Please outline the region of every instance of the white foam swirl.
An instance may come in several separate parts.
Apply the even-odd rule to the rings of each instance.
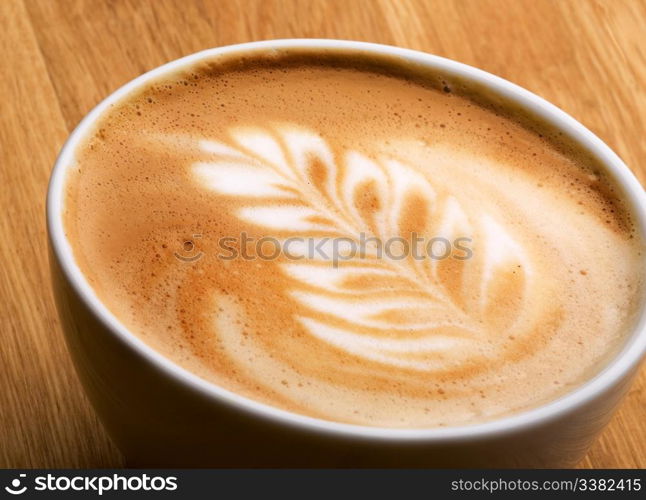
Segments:
[[[474,346],[491,321],[507,329],[522,320],[526,307],[510,308],[499,299],[501,277],[506,279],[507,291],[525,305],[532,290],[533,262],[510,228],[492,214],[473,209],[473,204],[462,202],[456,192],[430,180],[420,168],[394,158],[350,150],[336,157],[321,135],[292,125],[280,125],[272,129],[244,128],[232,130],[230,143],[203,140],[200,145],[210,159],[192,165],[196,181],[219,195],[236,197],[245,200],[236,215],[249,224],[271,230],[277,237],[298,236],[341,236],[354,239],[360,247],[359,235],[363,233],[384,242],[393,237],[409,237],[412,230],[427,241],[440,235],[450,241],[460,236],[474,239],[476,254],[470,260],[393,258],[383,254],[378,258],[375,247],[363,245],[364,255],[331,267],[314,257],[297,262],[281,262],[281,271],[292,280],[288,295],[300,308],[295,318],[312,336],[355,357],[393,366],[417,370],[434,370],[443,362],[433,357],[424,358],[423,353],[447,353],[459,346],[468,352],[468,343]],[[302,257],[307,256],[304,246],[293,245],[289,251]]]

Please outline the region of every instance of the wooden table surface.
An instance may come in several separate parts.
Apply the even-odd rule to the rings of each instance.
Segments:
[[[0,326],[0,467],[119,467],[123,459],[111,443],[84,396],[66,351],[49,284],[44,213],[46,187],[51,166],[68,133],[95,104],[126,81],[169,60],[206,48],[261,39],[307,37],[351,39],[385,43],[422,50],[474,65],[513,81],[557,104],[606,141],[633,169],[642,182],[646,181],[645,151],[646,51],[640,31],[646,21],[646,0],[457,0],[377,1],[365,0],[313,1],[105,0],[0,0],[0,152]],[[646,368],[642,372],[615,418],[580,466],[587,467],[646,467]]]

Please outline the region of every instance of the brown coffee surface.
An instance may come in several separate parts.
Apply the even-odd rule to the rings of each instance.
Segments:
[[[593,376],[621,346],[634,321],[643,286],[643,243],[612,181],[575,148],[565,148],[496,111],[463,96],[437,75],[425,75],[389,62],[375,64],[366,59],[274,52],[244,59],[216,59],[159,79],[111,106],[78,150],[67,179],[64,226],[78,264],[99,298],[122,323],[150,346],[191,372],[230,391],[282,409],[328,420],[374,426],[418,428],[476,423],[521,411],[561,396]]]

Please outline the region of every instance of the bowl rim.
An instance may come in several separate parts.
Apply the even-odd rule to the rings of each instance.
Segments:
[[[238,44],[208,49],[174,60],[145,73],[122,86],[108,96],[86,115],[71,133],[58,155],[51,174],[47,195],[47,229],[53,256],[57,261],[65,278],[83,303],[109,332],[166,376],[219,405],[225,405],[262,419],[312,432],[358,439],[437,442],[456,441],[503,435],[518,432],[565,417],[610,390],[633,373],[646,353],[646,308],[643,301],[635,328],[623,347],[601,371],[573,391],[546,403],[505,417],[467,425],[427,428],[399,428],[375,427],[335,422],[307,416],[280,409],[242,396],[203,379],[183,368],[150,347],[124,326],[99,299],[77,265],[63,227],[62,212],[65,177],[68,167],[74,163],[74,150],[99,117],[112,105],[151,80],[216,56],[248,55],[268,50],[320,49],[396,57],[466,81],[473,82],[533,113],[541,119],[573,137],[593,154],[615,180],[634,210],[639,230],[646,236],[646,196],[639,182],[625,164],[606,144],[583,125],[566,113],[535,94],[497,76],[471,66],[438,56],[414,50],[374,43],[329,39],[279,39]]]

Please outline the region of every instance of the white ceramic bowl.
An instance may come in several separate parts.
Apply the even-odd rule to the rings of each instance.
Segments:
[[[332,40],[298,39],[257,42],[206,50],[169,63],[140,76],[114,92],[87,115],[69,137],[58,158],[51,177],[47,203],[47,218],[54,290],[67,341],[77,372],[98,415],[132,466],[224,466],[430,467],[493,466],[551,467],[570,466],[579,461],[612,414],[629,385],[646,350],[646,318],[643,312],[633,333],[623,348],[596,376],[576,390],[545,405],[506,418],[468,426],[428,429],[396,429],[367,427],[331,422],[291,413],[242,397],[195,376],[153,350],[127,329],[98,299],[75,261],[64,231],[61,216],[66,169],[73,163],[75,149],[96,120],[110,106],[157,77],[216,55],[251,55],[273,49],[307,48],[338,51],[362,51],[375,56],[395,57],[427,67],[437,73],[477,85],[533,113],[585,147],[615,179],[637,215],[640,230],[646,235],[646,199],[643,189],[626,165],[597,137],[569,115],[539,97],[503,79],[464,64],[420,52],[377,44]]]

